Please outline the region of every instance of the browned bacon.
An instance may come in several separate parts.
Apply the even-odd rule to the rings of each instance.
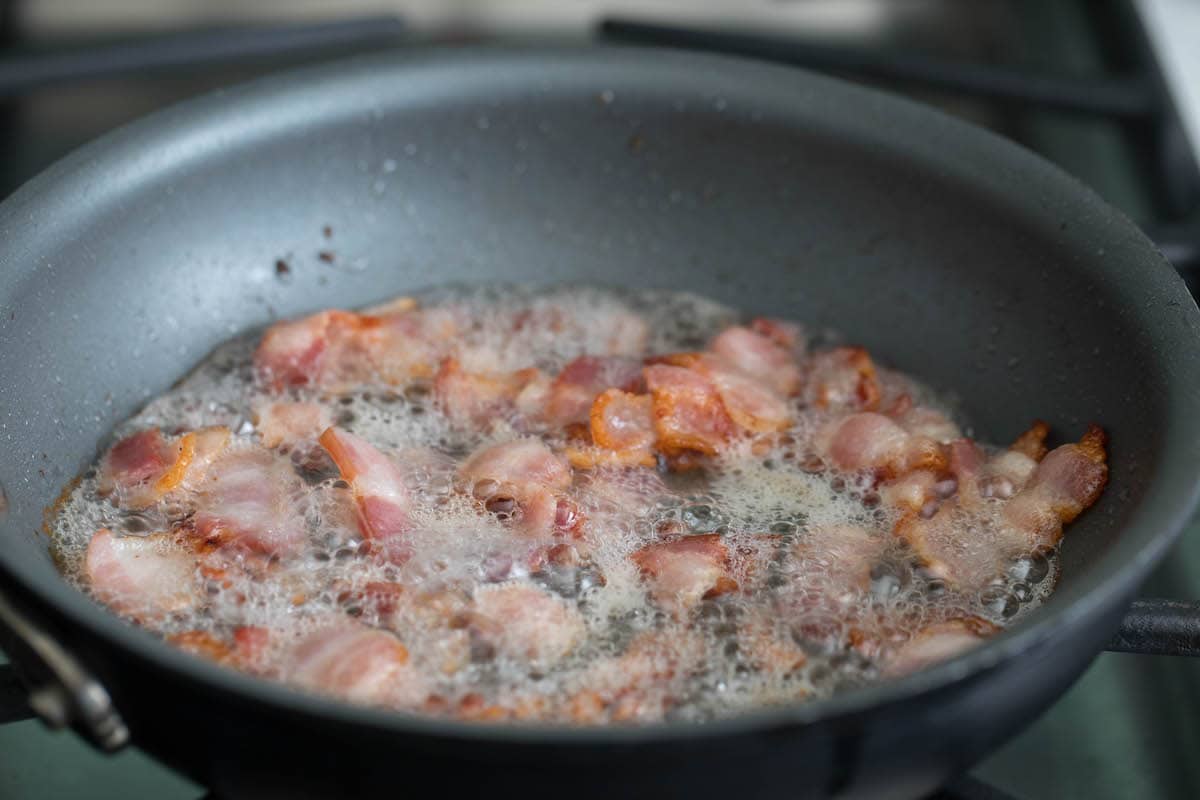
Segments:
[[[384,550],[399,555],[399,540],[410,528],[411,499],[401,472],[395,464],[364,439],[339,428],[330,427],[320,437],[319,442],[336,464],[344,480],[349,483],[357,506],[359,529],[366,538],[380,545]]]
[[[194,555],[169,534],[115,536],[106,528],[94,533],[87,550],[85,568],[90,588],[97,598],[121,613],[140,619],[156,618],[188,607],[200,599]]]
[[[668,457],[691,452],[714,456],[733,434],[735,429],[716,389],[705,377],[689,369],[667,364],[655,364],[645,368],[644,375],[652,397],[652,408],[658,449]]]
[[[1004,522],[1026,534],[1029,549],[1054,546],[1061,538],[1064,524],[1069,523],[1097,500],[1107,482],[1108,475],[1106,445],[1107,437],[1102,429],[1092,424],[1077,444],[1063,445],[1049,452],[1033,471],[1027,484],[1004,506]]]
[[[653,450],[655,439],[651,397],[647,395],[636,395],[617,389],[609,389],[596,398],[591,408],[589,429],[592,446],[576,445],[568,448],[567,455],[572,465],[579,468],[591,468],[601,466],[634,466],[653,467],[656,462]]]
[[[615,357],[580,356],[566,365],[550,386],[544,413],[547,420],[556,425],[564,425],[575,422],[587,422],[593,403],[599,394],[610,388],[633,392],[639,391],[643,383],[640,363],[631,359]]]

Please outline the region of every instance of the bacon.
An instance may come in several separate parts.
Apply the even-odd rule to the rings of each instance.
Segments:
[[[119,613],[139,619],[150,619],[186,609],[200,600],[194,555],[165,533],[148,536],[115,536],[107,529],[100,529],[93,536],[87,549],[84,568],[90,588],[97,598]]]
[[[915,672],[954,657],[981,644],[986,638],[999,631],[997,627],[977,617],[969,617],[937,623],[924,628],[888,656],[882,670],[883,676],[898,677]]]
[[[807,380],[806,393],[809,402],[821,409],[872,411],[879,407],[881,392],[874,364],[866,350],[858,347],[840,347],[813,356]]]
[[[483,426],[497,418],[511,417],[517,407],[519,397],[523,400],[522,405],[529,407],[530,396],[521,397],[525,388],[539,380],[541,373],[535,369],[528,369],[506,374],[464,371],[458,359],[450,357],[442,361],[434,380],[433,390],[436,401],[444,414],[456,423]]]
[[[879,494],[884,505],[908,513],[920,513],[928,508],[931,513],[936,510],[936,504],[939,498],[938,485],[942,483],[934,472],[927,470],[914,470],[880,487]]]
[[[573,447],[567,448],[567,456],[573,466],[584,468],[604,466],[634,466],[653,467],[657,463],[652,449],[655,441],[651,396],[636,395],[617,389],[609,389],[596,398],[590,411],[590,433],[594,448]]]
[[[1096,502],[1107,483],[1108,475],[1106,445],[1108,436],[1097,426],[1091,424],[1078,443],[1063,445],[1049,452],[1033,471],[1026,486],[1004,506],[1005,523],[1025,534],[1030,550],[1056,545],[1062,536],[1064,525],[1073,521],[1086,509]]]
[[[564,425],[574,422],[586,422],[595,398],[607,389],[614,388],[632,392],[638,390],[642,383],[641,366],[637,361],[616,357],[601,357],[586,355],[569,362],[551,384],[544,412],[547,420],[556,425]]]
[[[721,365],[709,365],[708,370],[709,378],[717,389],[722,403],[733,422],[743,430],[759,433],[779,431],[791,426],[791,419],[787,404],[776,392],[753,379]]]
[[[399,538],[411,529],[411,500],[401,472],[397,466],[366,440],[336,427],[330,427],[319,437],[319,442],[333,460],[343,477],[350,485],[358,511],[358,527],[364,537],[394,551]]]
[[[666,710],[677,702],[679,686],[687,675],[702,666],[705,650],[703,637],[689,630],[677,631],[649,631],[639,634],[620,655],[600,660],[584,673],[578,683],[580,687],[569,699],[565,711],[570,720],[577,723],[619,722],[652,722],[661,720]]]
[[[645,379],[652,396],[652,408],[658,449],[668,457],[690,453],[716,455],[736,431],[716,388],[703,376],[689,369],[667,364],[655,364],[644,368]]]
[[[326,407],[316,403],[280,401],[268,404],[258,409],[256,415],[256,426],[264,446],[272,448],[282,445],[291,445],[312,442],[332,423],[331,415]]]
[[[1023,455],[1034,462],[1039,462],[1046,456],[1048,449],[1045,443],[1049,433],[1049,426],[1044,422],[1036,419],[1029,429],[1020,435],[1008,449]]]
[[[128,508],[144,508],[152,505],[165,495],[180,487],[193,488],[202,477],[213,459],[224,449],[229,440],[229,430],[222,427],[214,427],[167,438],[156,428],[133,434],[114,445],[102,464],[98,490],[101,495],[116,493],[120,506]]]
[[[427,694],[416,671],[410,667],[408,650],[391,634],[380,630],[352,625],[322,630],[310,635],[293,648],[287,663],[287,679],[301,687],[342,698],[355,703],[377,705],[409,705],[416,696],[423,697]]]
[[[759,317],[751,320],[748,327],[754,332],[765,337],[778,346],[790,352],[801,352],[805,349],[806,343],[803,329],[796,323],[770,318]]]
[[[412,378],[432,376],[434,366],[453,341],[457,326],[453,316],[443,309],[419,310],[407,303],[382,306],[380,315],[360,314],[337,310],[323,311],[305,318],[277,323],[267,330],[255,354],[255,366],[267,384],[277,390],[293,386],[312,386],[335,390],[377,379],[394,385]]]
[[[738,657],[756,668],[774,675],[786,675],[802,668],[807,662],[807,656],[803,649],[795,643],[789,631],[781,630],[777,621],[764,616],[753,618],[741,627],[738,636]]]
[[[540,535],[553,530],[558,516],[558,495],[571,484],[571,468],[536,438],[524,438],[484,447],[472,454],[459,470],[459,477],[468,484],[473,495],[494,513],[510,514],[517,506],[521,512],[521,527],[529,534]]]
[[[839,599],[844,595],[869,588],[871,580],[871,570],[882,554],[885,544],[880,538],[873,536],[866,529],[853,525],[839,525],[817,526],[805,532],[793,548],[793,556],[819,568],[817,573],[833,599]]]
[[[688,610],[703,598],[717,596],[737,589],[737,584],[729,574],[730,555],[726,546],[721,542],[719,534],[690,535],[670,542],[662,542],[646,546],[633,553],[631,558],[641,572],[651,580],[651,596],[661,605],[680,611]]]
[[[817,434],[817,443],[820,453],[840,469],[851,471],[868,469],[875,470],[887,477],[895,477],[917,469],[941,470],[946,466],[946,456],[938,443],[926,437],[911,435],[886,416],[871,412],[863,412],[833,421]]]
[[[130,508],[142,508],[153,504],[162,493],[158,482],[173,470],[175,464],[185,457],[183,442],[169,441],[156,427],[130,435],[116,443],[109,451],[102,463],[98,485],[98,490],[102,496],[116,492],[121,505]]]
[[[472,625],[477,634],[495,648],[496,652],[504,657],[527,662],[536,668],[547,668],[568,655],[586,634],[586,626],[579,612],[560,598],[532,585],[514,582],[481,586],[475,590]]]
[[[305,536],[304,523],[297,510],[293,499],[298,489],[298,482],[289,464],[267,451],[254,449],[241,449],[227,453],[212,463],[201,485],[194,522],[196,532],[201,538],[220,545],[229,545],[269,555],[292,552],[303,543]]]
[[[785,397],[798,393],[801,383],[801,371],[788,349],[764,333],[741,326],[733,326],[726,329],[711,342],[709,349],[721,359],[758,383]],[[759,328],[766,329],[776,338],[787,340],[790,336],[779,324],[766,320],[759,320]]]
[[[1068,444],[1050,452],[1034,470],[1025,487],[1008,501],[995,494],[989,502],[978,493],[972,495],[970,488],[976,482],[964,477],[959,478],[959,492],[953,503],[946,503],[931,519],[905,518],[898,523],[896,533],[906,540],[931,573],[942,579],[960,586],[982,588],[1014,559],[1057,544],[1062,535],[1063,525],[1072,521],[1098,498],[1107,480],[1105,436],[1102,430],[1092,425],[1078,444]],[[985,502],[1000,503],[1000,516],[997,524],[987,523],[969,531],[962,529],[957,513],[959,508],[971,509]]]
[[[269,639],[269,631],[264,628],[252,626],[241,626],[234,630],[231,641],[226,640],[209,631],[197,630],[189,630],[168,636],[167,640],[182,650],[218,663],[253,671],[261,665]]]
[[[892,414],[893,418],[903,429],[911,435],[924,437],[940,443],[947,443],[962,436],[961,432],[958,426],[942,412],[925,406],[913,406],[910,401],[904,411]]]

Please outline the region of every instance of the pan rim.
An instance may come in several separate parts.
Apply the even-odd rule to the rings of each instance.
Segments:
[[[1026,168],[1058,200],[1087,209],[1112,237],[1143,256],[1143,284],[1180,304],[1182,319],[1193,332],[1200,328],[1200,314],[1175,273],[1135,225],[1074,178],[1016,144],[911,101],[807,72],[728,57],[643,48],[598,46],[586,48],[506,48],[437,49],[359,57],[283,73],[184,102],[135,121],[81,148],[26,184],[0,206],[0,234],[17,230],[21,216],[79,184],[90,170],[135,158],[138,145],[157,140],[165,153],[178,152],[185,137],[221,141],[223,135],[261,123],[255,136],[268,137],[286,131],[287,118],[271,120],[261,107],[288,98],[325,97],[332,89],[380,80],[381,74],[403,70],[405,75],[458,81],[467,73],[474,77],[473,93],[505,68],[524,67],[532,76],[550,61],[571,66],[578,74],[551,80],[588,82],[637,70],[647,86],[683,81],[695,85],[698,72],[731,85],[755,86],[754,95],[773,111],[796,113],[796,102],[848,102],[890,119],[889,137],[929,137],[922,160],[970,175],[978,171],[957,156],[933,153],[938,137],[956,137],[997,163]],[[108,643],[198,685],[229,692],[278,712],[448,740],[474,740],[587,747],[702,738],[837,721],[900,704],[972,679],[1048,639],[1065,626],[1099,616],[1111,608],[1113,596],[1129,596],[1189,520],[1200,495],[1200,448],[1170,436],[1200,411],[1200,397],[1186,397],[1168,408],[1162,462],[1190,468],[1193,478],[1153,484],[1112,549],[1098,558],[1088,577],[1067,588],[1054,613],[1040,613],[960,657],[906,677],[826,699],[754,712],[707,724],[663,723],[634,728],[480,724],[449,721],[348,705],[227,670],[186,655],[116,617],[67,585],[26,580],[0,548],[0,569],[26,591],[76,624],[89,628]],[[20,277],[22,268],[13,256],[0,252],[0,272]],[[1189,377],[1200,379],[1200,368],[1181,362],[1175,370]],[[868,120],[854,124],[863,138],[885,136],[865,129]],[[1144,508],[1159,503],[1153,522]],[[342,114],[362,102],[343,101]],[[144,160],[136,161],[146,170],[156,166]],[[159,167],[169,166],[169,156],[162,156]]]

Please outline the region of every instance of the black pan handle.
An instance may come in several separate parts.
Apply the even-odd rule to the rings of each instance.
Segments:
[[[99,749],[110,752],[121,748],[129,741],[129,731],[114,707],[107,691],[55,638],[19,609],[4,593],[0,590],[0,643],[14,662],[0,670],[0,722],[13,721],[35,715],[52,728],[71,727]]]
[[[1108,651],[1151,655],[1200,656],[1200,603],[1160,599],[1140,599],[1134,601],[1117,632],[1107,646]]]

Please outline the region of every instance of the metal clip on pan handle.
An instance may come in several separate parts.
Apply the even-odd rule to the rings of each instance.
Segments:
[[[116,751],[129,741],[129,731],[114,707],[107,691],[62,646],[18,609],[4,594],[0,591],[0,643],[18,667],[0,668],[0,721],[10,721],[27,716],[16,703],[22,693],[17,686],[19,676],[25,689],[28,708],[52,728],[71,727],[103,751]]]

